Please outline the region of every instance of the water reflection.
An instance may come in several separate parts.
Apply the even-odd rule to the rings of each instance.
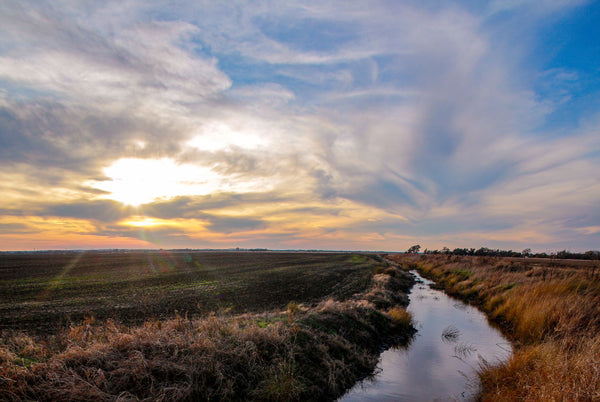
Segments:
[[[390,349],[382,354],[379,373],[372,379],[357,385],[340,400],[345,401],[400,401],[467,400],[472,399],[477,392],[479,386],[476,371],[483,359],[491,363],[509,358],[512,346],[502,336],[498,330],[490,326],[484,314],[473,307],[450,298],[441,291],[432,289],[428,285],[434,282],[423,279],[413,272],[422,282],[414,286],[410,296],[411,302],[408,308],[417,322],[418,333],[407,349]]]

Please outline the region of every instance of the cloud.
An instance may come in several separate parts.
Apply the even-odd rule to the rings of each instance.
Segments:
[[[29,163],[43,167],[59,167],[92,175],[107,164],[107,157],[114,159],[134,153],[143,157],[173,154],[179,150],[179,141],[189,135],[190,125],[187,115],[195,112],[197,105],[229,88],[231,81],[216,66],[216,60],[196,54],[178,45],[196,32],[197,28],[187,23],[172,21],[154,21],[125,26],[113,26],[114,32],[99,29],[92,24],[86,24],[88,16],[80,12],[74,16],[53,7],[16,3],[5,6],[2,13],[3,51],[0,57],[0,80],[9,85],[10,93],[0,94],[0,139],[3,145],[1,162],[16,161]],[[142,150],[138,145],[141,141],[144,145]]]
[[[197,196],[186,196],[178,197],[168,200],[161,200],[140,206],[141,211],[145,214],[155,217],[165,219],[169,219],[178,217],[185,218],[201,218],[209,211],[232,208],[233,209],[242,206],[250,208],[257,205],[268,205],[272,203],[282,203],[289,202],[290,198],[278,193],[245,193],[241,194],[221,193],[215,195]]]
[[[527,12],[535,14],[545,15],[560,12],[570,8],[580,6],[589,2],[589,0],[579,0],[575,1],[561,0],[545,0],[541,1],[531,0],[494,0],[489,3],[488,10],[489,14],[493,14],[505,12]]]
[[[234,100],[243,104],[248,103],[253,103],[255,107],[262,104],[273,107],[284,105],[295,98],[295,96],[293,92],[279,84],[271,83],[256,85],[249,85],[235,88],[229,91],[228,94]]]
[[[197,27],[184,22],[170,21],[139,22],[133,26],[119,27],[111,33],[100,30],[93,26],[84,26],[76,20],[51,7],[25,7],[20,3],[10,7],[2,20],[9,39],[14,40],[13,44],[1,59],[0,77],[20,84],[49,91],[77,102],[83,98],[90,102],[101,103],[104,108],[127,105],[169,108],[175,107],[177,103],[194,102],[228,88],[231,81],[215,67],[215,60],[191,55],[176,44],[197,32]],[[24,42],[22,36],[31,40]]]
[[[0,232],[21,233],[35,233],[35,229],[30,228],[29,226],[23,223],[0,223]]]
[[[211,216],[206,218],[210,223],[209,228],[215,232],[226,233],[255,230],[256,229],[262,229],[266,227],[265,222],[259,219],[232,217]]]
[[[117,202],[110,200],[89,200],[83,199],[72,202],[65,202],[44,207],[44,215],[64,217],[88,219],[106,223],[115,222],[135,214],[135,210],[131,207],[127,207]]]
[[[18,216],[78,219],[91,223],[84,229],[101,236],[139,237],[140,230],[125,226],[126,219],[153,219],[161,224],[143,228],[163,244],[189,244],[233,241],[262,247],[325,244],[341,248],[383,248],[418,236],[439,245],[447,239],[477,242],[477,238],[504,244],[532,241],[534,233],[550,233],[541,239],[550,244],[565,234],[587,245],[597,240],[598,215],[593,211],[599,200],[597,110],[589,106],[578,121],[554,127],[548,119],[559,107],[571,105],[580,77],[577,68],[531,63],[539,27],[559,20],[563,14],[587,2],[489,2],[485,4],[374,1],[367,8],[363,2],[256,2],[250,7],[244,2],[166,2],[111,1],[99,3],[6,3],[0,9],[0,214],[11,219],[0,233],[20,230],[13,218]],[[109,169],[126,161],[139,161],[136,181],[155,188],[137,210],[120,204],[108,184],[117,182],[119,173]],[[211,181],[211,190],[163,194],[168,183],[141,166],[167,160],[181,182],[185,166],[195,166],[194,174],[185,183]]]

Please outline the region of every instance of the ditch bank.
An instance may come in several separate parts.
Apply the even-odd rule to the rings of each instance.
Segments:
[[[238,400],[334,400],[360,380],[370,375],[376,367],[381,351],[390,346],[409,342],[415,332],[410,314],[403,308],[409,303],[406,294],[415,281],[411,275],[393,267],[378,267],[370,288],[343,301],[328,299],[314,306],[290,303],[286,311],[241,315],[211,314],[208,318],[194,319],[179,316],[169,320],[150,320],[139,326],[125,326],[110,320],[98,322],[92,318],[51,338],[37,339],[22,333],[4,333],[0,345],[0,399],[5,400]]]
[[[417,283],[411,290],[408,310],[417,324],[418,334],[406,348],[392,348],[385,351],[381,355],[377,373],[374,377],[360,383],[340,399],[340,402],[384,401],[470,401],[475,399],[479,386],[477,371],[483,361],[493,364],[507,360],[511,353],[510,343],[503,337],[497,329],[491,326],[483,313],[475,308],[447,295],[443,291],[432,288],[433,282],[423,278],[415,271],[410,271],[417,277]]]
[[[503,333],[511,339],[514,347],[511,359],[496,365],[483,364],[479,372],[482,387],[478,400],[600,400],[600,280],[594,274],[593,266],[587,269],[576,262],[566,262],[557,267],[550,261],[532,261],[503,258],[448,256],[444,255],[412,256],[397,255],[390,258],[408,267],[417,269],[425,276],[434,280],[448,293],[478,305],[490,319],[499,324]]]

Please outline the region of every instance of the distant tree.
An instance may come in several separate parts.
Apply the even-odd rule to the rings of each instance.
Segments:
[[[585,258],[591,260],[596,260],[600,259],[600,251],[596,250],[589,250],[584,253]]]
[[[408,249],[406,253],[411,254],[415,254],[419,253],[421,246],[419,245],[413,245]]]
[[[485,247],[481,247],[475,251],[475,255],[478,256],[486,256],[491,255],[491,250]]]
[[[531,248],[528,248],[524,249],[521,253],[523,257],[528,257],[530,256],[532,251]]]
[[[464,248],[455,248],[452,252],[452,254],[457,255],[459,255],[464,256],[468,254],[468,249]]]
[[[444,246],[441,251],[444,254],[450,254],[451,252],[449,248],[445,246]]]

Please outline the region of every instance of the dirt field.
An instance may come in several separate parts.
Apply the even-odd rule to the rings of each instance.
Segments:
[[[141,323],[150,318],[167,318],[176,314],[197,316],[220,310],[236,313],[284,308],[290,301],[315,303],[327,296],[341,300],[368,287],[375,260],[365,255],[338,253],[161,251],[125,251],[115,252],[101,251],[0,254],[0,328],[22,329],[37,332],[49,332],[92,315],[98,319],[112,318],[128,324]]]

